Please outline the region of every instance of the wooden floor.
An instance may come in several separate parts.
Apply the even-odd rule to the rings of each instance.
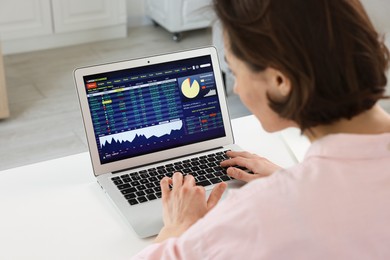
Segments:
[[[183,40],[178,43],[172,41],[171,35],[161,28],[150,26],[129,29],[128,38],[42,51],[5,56],[4,59],[11,116],[8,120],[0,120],[0,170],[87,151],[87,146],[79,107],[72,75],[73,70],[80,66],[111,61],[121,60],[159,53],[182,50],[211,44],[211,33],[209,29],[189,32],[185,34]],[[232,118],[248,115],[247,109],[243,107],[237,96],[230,94],[228,100]]]

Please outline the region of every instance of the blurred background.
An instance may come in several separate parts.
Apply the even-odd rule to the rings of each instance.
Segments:
[[[227,96],[230,113],[232,118],[249,115],[249,112],[232,92],[233,80],[223,59],[223,46],[220,27],[210,6],[212,0],[0,0],[0,170],[88,151],[72,74],[74,69],[81,66],[133,58],[212,45],[217,47],[220,57],[221,68],[225,76]],[[384,34],[390,31],[390,18],[385,11],[390,9],[390,0],[364,0],[363,3],[378,30]],[[389,101],[383,101],[382,106],[390,112]]]

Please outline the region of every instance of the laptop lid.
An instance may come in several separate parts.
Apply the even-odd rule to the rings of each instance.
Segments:
[[[234,143],[233,138],[222,79],[215,47],[207,47],[198,49],[143,58],[79,68],[74,71],[75,80],[94,172],[96,176],[106,173],[123,170],[216,148]]]

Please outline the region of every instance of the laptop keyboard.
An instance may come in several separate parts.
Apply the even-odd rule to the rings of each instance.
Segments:
[[[178,162],[172,163],[157,167],[121,175],[111,179],[127,200],[130,205],[134,205],[161,198],[161,194],[160,181],[165,177],[172,177],[174,172],[180,172],[184,175],[191,174],[195,179],[196,185],[201,186],[207,186],[234,179],[226,174],[226,169],[220,166],[220,162],[228,158],[225,151],[223,151],[189,159]]]

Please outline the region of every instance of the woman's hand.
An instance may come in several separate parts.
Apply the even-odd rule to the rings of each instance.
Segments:
[[[207,201],[206,200],[206,192],[204,187],[196,186],[194,178],[191,174],[184,177],[180,172],[175,172],[172,178],[165,177],[161,181],[164,226],[155,240],[157,242],[161,242],[171,237],[179,236],[216,205],[220,199],[227,186],[226,183],[220,183],[214,187]],[[170,184],[174,187],[170,190]]]
[[[260,156],[246,152],[239,152],[229,151],[226,156],[232,157],[220,163],[222,167],[229,167],[227,170],[227,174],[233,178],[247,182],[251,181],[258,178],[268,176],[280,169],[282,169],[281,167]],[[252,172],[252,174],[246,172],[238,168],[229,166],[239,166],[244,167]]]

